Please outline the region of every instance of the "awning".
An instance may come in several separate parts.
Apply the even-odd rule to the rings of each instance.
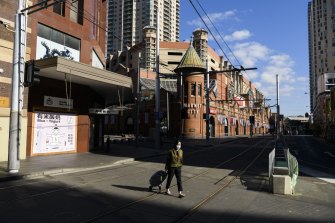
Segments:
[[[177,91],[177,79],[160,79],[160,87],[167,91],[172,93],[176,93]],[[155,91],[156,85],[156,81],[155,79],[145,78],[141,78],[140,81],[142,87],[149,90],[154,91]]]
[[[91,66],[91,65],[86,64],[70,60],[60,57],[54,57],[52,58],[42,59],[36,61],[36,66],[40,67],[40,75],[47,78],[65,81],[82,85],[89,87],[101,95],[106,99],[105,104],[115,104],[119,103],[119,94],[123,101],[124,102],[133,100],[132,87],[132,78],[119,74]]]

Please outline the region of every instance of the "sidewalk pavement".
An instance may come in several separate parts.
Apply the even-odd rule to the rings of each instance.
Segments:
[[[158,156],[164,156],[169,148],[173,147],[174,139],[164,139],[163,145],[161,145],[159,150],[155,149],[155,143],[152,141],[139,142],[138,147],[137,148],[135,142],[111,143],[109,150],[105,148],[95,151],[84,153],[64,154],[56,155],[40,156],[28,157],[24,160],[20,160],[20,169],[18,174],[9,174],[7,171],[7,162],[0,162],[0,182],[26,178],[30,178],[61,173],[68,173],[108,167],[122,163]],[[216,144],[223,143],[241,138],[242,137],[227,137],[223,138],[214,138],[210,139],[210,144],[206,144],[206,140],[198,139],[183,139],[184,150],[206,147]]]

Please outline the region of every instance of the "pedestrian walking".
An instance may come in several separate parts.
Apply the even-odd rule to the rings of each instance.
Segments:
[[[181,144],[180,140],[176,140],[175,145],[174,143],[174,148],[170,149],[168,153],[165,168],[168,174],[166,185],[166,193],[167,195],[171,195],[171,194],[170,190],[169,190],[172,179],[175,174],[176,177],[179,194],[179,198],[181,198],[185,196],[185,194],[183,194],[183,190],[181,178],[181,171],[183,160],[183,151],[181,148]]]

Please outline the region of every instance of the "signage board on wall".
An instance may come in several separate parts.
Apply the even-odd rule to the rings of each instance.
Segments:
[[[79,63],[80,57],[80,51],[63,45],[44,38],[37,36],[37,43],[36,55],[36,59],[42,59],[59,56],[60,57],[64,57],[71,60],[78,61]]]
[[[106,114],[104,115],[109,114],[118,115],[119,113],[119,111],[115,110],[111,110],[107,108],[103,109],[99,108],[89,108],[89,113],[92,114],[102,114],[102,115]]]
[[[73,107],[73,100],[71,99],[61,98],[48,96],[44,96],[44,106],[48,107],[52,107],[63,108],[72,109]]]
[[[33,155],[53,153],[68,152],[76,151],[76,142],[77,122],[75,114],[58,113],[39,111],[34,113],[33,132],[33,142],[32,153]]]
[[[0,97],[0,107],[9,108],[10,106],[10,101],[9,97]]]
[[[245,99],[242,97],[237,95],[237,96],[234,97],[234,99],[237,103],[239,106],[240,107],[245,107]]]

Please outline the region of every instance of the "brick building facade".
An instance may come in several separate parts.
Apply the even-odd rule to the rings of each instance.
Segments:
[[[28,16],[27,54],[26,61],[32,59],[36,60],[36,64],[40,69],[40,84],[24,89],[24,102],[22,122],[20,153],[20,159],[24,159],[28,156],[83,152],[94,149],[102,145],[103,140],[105,117],[102,113],[114,113],[104,108],[118,102],[117,97],[119,91],[126,97],[130,99],[132,83],[130,78],[114,73],[105,70],[106,13],[107,1],[103,0],[95,1],[65,1],[37,11]],[[5,99],[0,109],[1,128],[1,142],[8,142],[10,107],[7,102],[10,98],[13,46],[13,33],[7,34],[1,36],[1,52],[6,52],[6,56],[1,53],[1,62],[0,67],[4,70],[0,80],[2,88],[0,96]],[[13,16],[17,10],[16,1],[1,1],[1,20],[9,21],[10,26],[14,28]],[[0,150],[0,161],[7,160],[7,146],[2,146]],[[36,4],[41,1],[27,1],[27,6]]]

